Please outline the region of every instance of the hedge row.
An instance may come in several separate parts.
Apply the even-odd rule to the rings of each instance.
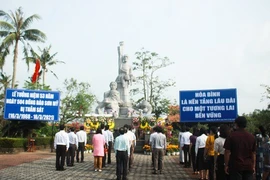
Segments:
[[[0,138],[0,148],[26,148],[28,145],[28,139],[24,138]],[[50,145],[52,141],[51,142],[51,137],[36,137],[38,138],[33,138],[35,141],[35,146],[45,146],[45,147]]]

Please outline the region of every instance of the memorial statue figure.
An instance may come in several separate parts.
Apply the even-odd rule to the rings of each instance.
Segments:
[[[120,42],[120,46],[118,47],[119,63],[118,78],[117,76],[116,81],[118,86],[117,89],[120,93],[121,100],[123,101],[124,105],[124,106],[128,107],[132,105],[130,103],[129,92],[129,88],[133,81],[135,80],[133,75],[132,72],[132,66],[128,63],[129,58],[127,55],[123,55],[123,42]]]
[[[141,110],[143,114],[148,115],[152,113],[152,107],[150,103],[148,101],[144,100],[143,101],[135,107],[140,110]]]
[[[104,93],[104,98],[102,102],[98,102],[98,106],[96,108],[96,113],[99,114],[115,114],[113,115],[118,116],[119,112],[119,105],[121,105],[123,103],[121,99],[120,98],[120,93],[116,90],[117,88],[117,83],[115,82],[111,82],[110,85],[110,90]],[[104,109],[104,111],[101,110]]]

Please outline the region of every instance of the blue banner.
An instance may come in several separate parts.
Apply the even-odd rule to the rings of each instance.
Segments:
[[[60,92],[52,91],[31,90],[13,89],[7,89],[6,94],[4,110],[4,119],[13,120],[27,120],[50,121],[59,121],[59,116],[60,96]]]
[[[181,91],[179,92],[180,112],[180,122],[230,122],[234,121],[237,116],[237,93],[236,89],[215,89],[213,90],[199,90]]]

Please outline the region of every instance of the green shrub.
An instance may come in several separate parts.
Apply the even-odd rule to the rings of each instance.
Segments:
[[[50,145],[51,137],[38,137],[33,139],[35,139],[35,145],[38,146],[45,146]]]
[[[0,147],[3,148],[21,148],[25,147],[25,145],[27,141],[26,139],[22,138],[0,138]]]
[[[179,138],[173,137],[170,139],[170,144],[174,145],[178,145],[179,144],[178,139]]]

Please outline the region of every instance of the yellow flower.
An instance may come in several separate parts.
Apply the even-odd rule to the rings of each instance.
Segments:
[[[93,145],[87,144],[86,143],[85,150],[93,150]]]
[[[146,145],[143,146],[143,149],[146,151],[151,151],[151,146],[146,144]]]

